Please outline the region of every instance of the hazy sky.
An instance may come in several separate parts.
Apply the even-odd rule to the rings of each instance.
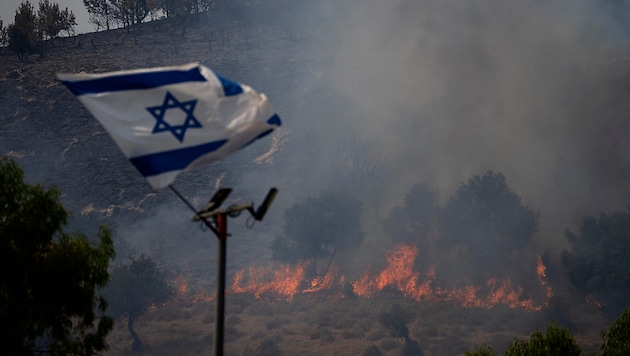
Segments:
[[[77,26],[75,30],[77,34],[89,32],[93,32],[94,28],[88,21],[88,14],[84,6],[82,0],[51,0],[51,2],[59,4],[61,9],[65,9],[66,7],[75,14],[77,21]],[[24,0],[2,0],[0,3],[0,16],[5,26],[13,22],[15,14],[15,12],[19,6]],[[40,0],[30,0],[36,11]]]

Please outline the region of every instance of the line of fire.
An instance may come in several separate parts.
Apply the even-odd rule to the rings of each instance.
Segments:
[[[253,266],[236,271],[230,287],[225,291],[229,295],[248,293],[263,301],[291,301],[298,295],[309,295],[327,298],[346,298],[350,295],[362,298],[370,298],[382,291],[393,291],[422,302],[446,303],[467,308],[490,308],[501,305],[537,312],[547,305],[553,294],[552,287],[548,284],[545,266],[541,257],[537,256],[536,267],[537,285],[539,298],[527,297],[523,288],[513,283],[509,278],[503,279],[491,278],[483,285],[469,285],[461,287],[447,287],[441,285],[435,267],[431,267],[424,273],[414,270],[414,263],[418,255],[418,247],[401,243],[392,250],[385,253],[387,264],[384,269],[377,273],[366,271],[356,280],[348,280],[334,265],[322,276],[308,278],[308,261],[295,264],[270,264],[266,266]],[[203,290],[190,290],[188,280],[182,275],[178,275],[174,281],[177,291],[178,299],[183,299],[193,303],[215,301],[215,296]]]

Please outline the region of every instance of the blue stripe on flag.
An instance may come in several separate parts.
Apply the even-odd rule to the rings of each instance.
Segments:
[[[266,122],[271,125],[281,126],[281,121],[280,117],[276,114],[275,114],[270,118],[266,121]],[[256,137],[243,146],[244,147],[248,146],[249,145],[255,141],[270,134],[273,130],[273,128],[271,128],[261,133]]]
[[[215,74],[221,83],[222,87],[223,87],[225,96],[231,96],[241,94],[243,91],[242,87],[237,83],[222,76],[216,73]]]
[[[88,94],[95,94],[105,92],[109,92],[129,90],[137,90],[150,89],[166,85],[175,84],[186,82],[201,82],[206,81],[199,68],[194,68],[187,71],[169,71],[142,73],[129,74],[77,81],[62,81],[76,96]]]
[[[130,160],[143,176],[147,177],[178,170],[183,170],[196,159],[204,155],[216,151],[229,140],[224,139],[196,146],[163,152],[142,156],[131,158]]]
[[[269,123],[268,124],[277,126],[281,126],[281,121],[280,117],[276,114],[275,114],[265,122]]]

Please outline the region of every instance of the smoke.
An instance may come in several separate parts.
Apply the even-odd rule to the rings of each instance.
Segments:
[[[426,1],[363,1],[340,5],[329,3],[308,11],[313,24],[316,16],[329,27],[325,40],[309,44],[313,60],[302,79],[302,85],[311,90],[290,99],[299,105],[286,119],[300,139],[289,149],[303,152],[300,160],[292,161],[294,175],[311,175],[301,181],[314,190],[338,185],[338,173],[333,167],[341,143],[356,139],[363,140],[380,154],[382,176],[377,189],[363,190],[363,201],[379,202],[381,215],[386,215],[393,206],[402,205],[403,197],[414,183],[426,183],[438,190],[443,201],[472,175],[491,170],[502,172],[515,192],[541,216],[541,239],[546,247],[559,247],[562,243],[564,229],[573,227],[582,215],[624,208],[630,199],[630,163],[625,153],[630,146],[626,133],[630,129],[627,85],[623,82],[628,62],[618,51],[627,41],[625,29],[615,17],[619,12],[605,2],[589,1]],[[307,159],[309,150],[317,152],[319,160]]]
[[[539,250],[564,247],[563,229],[576,227],[579,217],[625,208],[630,200],[629,120],[628,88],[625,81],[630,61],[623,54],[628,32],[622,21],[624,12],[605,1],[590,0],[514,1],[487,0],[463,1],[450,0],[334,1],[308,1],[270,2],[281,7],[248,9],[244,19],[234,20],[211,52],[192,40],[181,45],[179,58],[151,55],[147,63],[172,64],[198,60],[222,74],[266,93],[285,123],[268,141],[267,137],[231,157],[226,162],[183,175],[177,186],[199,206],[204,203],[217,185],[236,188],[228,203],[253,201],[258,206],[271,186],[279,187],[279,195],[262,224],[257,224],[254,234],[243,227],[243,217],[230,223],[230,231],[239,238],[231,240],[229,261],[237,268],[269,253],[267,247],[282,225],[283,209],[323,190],[348,189],[367,205],[365,250],[383,256],[376,240],[386,240],[381,224],[395,206],[403,206],[404,198],[414,184],[425,183],[438,191],[443,204],[466,179],[489,170],[504,173],[511,188],[533,209],[540,212]],[[135,208],[151,191],[91,117],[80,117],[81,124],[41,132],[23,146],[33,146],[40,141],[69,141],[58,161],[43,153],[41,159],[29,161],[30,151],[19,151],[37,178],[70,169],[76,159],[84,158],[81,175],[56,174],[61,186],[77,187],[74,196],[81,210],[97,194],[87,188],[121,185],[120,190],[105,199],[125,210]],[[188,221],[191,213],[166,190],[141,205],[144,221],[117,230],[128,241],[140,241],[136,247],[173,265],[204,259],[214,248],[212,235],[173,221]],[[21,92],[6,90],[11,102],[21,103],[5,115],[21,125],[31,125],[27,114],[30,104],[20,100]],[[76,117],[76,106],[68,105],[70,95],[50,106],[65,117]],[[97,67],[128,67],[127,58],[102,58]],[[359,254],[337,260],[363,268],[370,257]],[[7,135],[7,150],[17,146],[18,137]],[[203,265],[203,271],[211,270],[214,262],[210,257]],[[112,147],[110,157],[94,147]],[[28,132],[39,132],[39,124],[26,127]],[[271,153],[261,164],[255,159]],[[275,47],[276,43],[289,44],[282,48]],[[186,248],[196,249],[194,256]]]

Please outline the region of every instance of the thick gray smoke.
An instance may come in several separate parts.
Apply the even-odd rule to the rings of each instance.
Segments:
[[[270,255],[267,247],[282,225],[283,209],[325,189],[351,189],[367,206],[365,251],[372,249],[375,240],[386,240],[381,223],[394,206],[400,206],[413,184],[425,183],[439,191],[442,203],[470,176],[492,170],[503,173],[512,189],[532,208],[540,212],[541,227],[538,239],[540,249],[563,248],[563,229],[576,227],[581,215],[624,209],[630,201],[630,142],[626,134],[630,129],[630,97],[625,81],[630,61],[622,54],[630,34],[614,1],[582,0],[523,1],[473,0],[310,1],[269,2],[283,5],[272,9],[254,4],[246,5],[248,19],[232,22],[228,31],[232,39],[203,55],[198,44],[193,55],[182,46],[180,57],[166,57],[160,65],[200,61],[222,74],[267,93],[285,124],[278,132],[236,154],[225,163],[186,174],[178,184],[185,195],[202,205],[217,185],[234,187],[234,200],[260,203],[269,188],[276,185],[281,191],[265,222],[249,233],[238,220],[229,227],[244,236],[229,248],[234,255],[256,250],[245,262]],[[167,254],[198,245],[213,251],[213,241],[195,227],[179,232],[180,221],[189,219],[190,212],[168,192],[152,192],[118,151],[107,158],[125,165],[115,176],[99,173],[112,171],[95,152],[89,166],[89,187],[115,182],[123,187],[106,200],[124,210],[142,201],[151,207],[142,223],[119,227],[119,234],[130,241],[148,240],[136,248],[174,260],[184,255]],[[93,152],[94,137],[105,137],[95,120],[86,116],[91,132],[68,144],[62,156],[68,166],[73,154],[84,156]],[[33,179],[48,175],[59,163],[52,159],[33,164],[41,169]],[[269,31],[251,35],[251,43],[238,42],[246,28]],[[58,141],[76,135],[62,130],[44,133]],[[60,185],[74,185],[78,177],[65,175]],[[128,68],[124,57],[109,64],[114,67]],[[273,163],[251,164],[267,153]],[[14,111],[27,111],[26,103]],[[277,43],[290,44],[278,51]],[[213,269],[211,258],[204,270]]]
[[[403,198],[413,184],[425,182],[438,190],[443,201],[472,175],[492,170],[504,173],[511,187],[530,206],[541,213],[541,235],[547,247],[561,244],[563,229],[573,228],[581,215],[623,209],[630,200],[630,167],[628,129],[629,99],[625,75],[629,63],[617,50],[627,43],[627,34],[616,16],[615,8],[598,1],[416,1],[365,1],[325,7],[322,18],[331,23],[328,43],[313,43],[314,64],[303,81],[308,85],[314,82],[344,99],[323,110],[330,102],[317,102],[317,95],[306,98],[306,111],[324,110],[324,115],[308,126],[322,146],[323,161],[333,162],[340,142],[358,137],[379,153],[386,178],[379,187],[363,197],[366,202],[382,202],[384,215],[393,206],[402,204]],[[332,173],[329,181],[323,180],[327,169],[322,165],[313,173],[322,184],[334,185],[337,177]]]

